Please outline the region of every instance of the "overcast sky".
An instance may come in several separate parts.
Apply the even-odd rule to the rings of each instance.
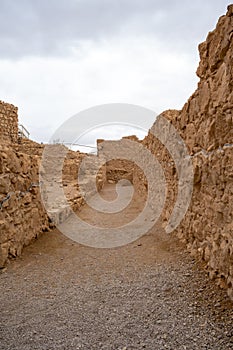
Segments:
[[[180,109],[196,87],[197,80],[195,73],[199,60],[197,45],[206,38],[209,31],[214,29],[219,17],[225,13],[229,1],[221,0],[179,0],[52,0],[0,0],[0,99],[14,104],[19,107],[19,120],[30,130],[32,139],[39,141],[47,141],[53,133],[66,119],[84,109],[97,105],[115,102],[138,104],[153,110],[157,113],[169,108]]]

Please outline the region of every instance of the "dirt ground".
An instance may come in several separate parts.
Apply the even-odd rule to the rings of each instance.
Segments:
[[[182,245],[173,235],[166,235],[158,223],[150,232],[131,244],[111,249],[101,249],[84,246],[72,241],[56,230],[44,234],[36,241],[25,249],[22,256],[10,262],[0,274],[0,286],[1,290],[0,303],[0,350],[45,350],[59,349],[76,350],[80,349],[89,350],[120,350],[141,349],[156,350],[169,349],[174,350],[211,349],[222,350],[233,349],[233,305],[229,300],[225,291],[219,289],[214,282],[210,281],[202,265],[191,258]],[[128,208],[127,220],[136,215],[142,206],[142,199],[135,198],[134,204]],[[97,219],[89,207],[85,205],[80,214],[82,218],[95,224]],[[114,186],[107,186],[102,195],[109,200],[115,197]],[[126,219],[116,214],[111,214],[111,222],[120,224]],[[102,216],[101,223],[106,219]]]

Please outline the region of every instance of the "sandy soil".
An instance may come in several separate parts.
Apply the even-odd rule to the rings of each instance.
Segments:
[[[219,289],[214,282],[209,280],[201,264],[194,261],[175,237],[166,235],[158,223],[149,233],[133,243],[115,249],[100,249],[83,246],[68,239],[57,230],[42,235],[36,242],[25,249],[22,257],[10,262],[7,267],[0,275],[1,294],[0,299],[0,350],[68,349],[100,350],[159,349],[211,349],[222,350],[233,349],[233,306],[226,295],[226,292]],[[136,198],[128,213],[128,219],[135,216],[142,206],[142,199]],[[82,209],[81,216],[95,224],[95,217],[87,205]],[[104,198],[112,199],[115,195],[113,187],[108,185],[103,193]],[[111,221],[120,224],[121,218],[112,214]]]

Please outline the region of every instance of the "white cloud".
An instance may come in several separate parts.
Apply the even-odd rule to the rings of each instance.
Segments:
[[[30,130],[32,139],[39,141],[47,141],[57,128],[68,118],[86,108],[105,103],[122,102],[144,106],[158,113],[169,108],[181,108],[196,87],[197,80],[195,73],[198,63],[197,44],[205,38],[209,30],[213,29],[219,16],[226,12],[227,0],[198,0],[191,2],[180,0],[175,1],[149,0],[145,1],[135,0],[78,0],[48,0],[32,1],[28,0],[14,1],[1,0],[0,25],[0,98],[19,107],[20,121]]]
[[[74,145],[67,145],[73,150],[80,150],[81,152],[92,153],[96,153],[97,148],[96,147],[96,139],[113,140],[118,140],[125,136],[136,135],[139,139],[143,139],[147,134],[146,130],[130,126],[122,125],[114,125],[108,125],[97,127],[89,131],[85,134],[78,138],[74,143]]]
[[[1,82],[0,91],[1,98],[19,106],[19,114],[20,120],[31,132],[32,138],[39,141],[46,141],[60,124],[71,116],[84,109],[100,104],[116,102],[122,102],[140,105],[151,109],[158,113],[165,109],[172,108],[181,108],[185,101],[195,88],[197,80],[195,74],[198,58],[197,51],[186,54],[170,49],[155,39],[142,36],[134,37],[114,37],[99,42],[85,41],[72,49],[73,53],[67,58],[26,58],[16,61],[0,60],[0,78]]]

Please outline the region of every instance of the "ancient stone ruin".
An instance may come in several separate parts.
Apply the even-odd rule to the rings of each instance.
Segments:
[[[181,111],[171,110],[163,112],[162,116],[168,119],[180,134],[185,142],[193,162],[194,176],[194,184],[191,204],[185,217],[177,229],[176,234],[186,245],[191,254],[205,261],[207,269],[211,278],[216,278],[220,286],[228,289],[229,296],[233,299],[233,203],[232,199],[233,163],[233,79],[233,5],[228,7],[228,13],[219,19],[216,29],[208,35],[207,40],[199,46],[201,60],[197,72],[200,79],[197,89],[184,106]],[[168,194],[162,217],[164,224],[168,221],[175,203],[177,192],[177,183],[178,177],[174,162],[168,151],[154,135],[153,136],[153,126],[141,143],[153,153],[163,166],[165,173],[168,189]],[[113,160],[107,164],[107,179],[111,182],[117,181],[121,178],[131,179],[138,192],[143,193],[147,190],[146,181],[142,170],[123,160]]]
[[[14,130],[7,134],[3,132],[4,142],[0,142],[0,249],[0,269],[4,266],[8,258],[19,256],[21,254],[23,247],[29,244],[43,232],[52,229],[55,225],[64,221],[69,215],[72,210],[78,210],[83,204],[86,197],[90,195],[88,191],[84,194],[81,193],[77,180],[78,167],[84,155],[79,152],[74,152],[61,145],[60,147],[67,149],[62,175],[62,182],[58,185],[63,187],[68,202],[64,204],[62,198],[54,197],[53,204],[46,212],[41,198],[41,194],[44,190],[44,184],[40,181],[39,172],[43,152],[45,146],[24,138],[18,138],[17,108],[3,103],[9,107],[4,110],[8,111],[11,110],[15,111],[15,123],[14,128],[6,130]],[[100,189],[105,181],[105,172],[100,170],[96,188]],[[6,123],[7,118],[4,114],[3,122]],[[89,173],[89,181],[93,175]],[[57,145],[50,145],[51,149]],[[91,154],[88,159],[92,160]],[[55,185],[51,182],[51,186]]]
[[[203,260],[211,278],[215,278],[220,286],[227,289],[229,297],[233,300],[233,195],[232,187],[233,177],[233,57],[233,4],[228,9],[227,14],[219,19],[216,29],[208,34],[206,41],[199,46],[200,56],[200,63],[196,73],[200,79],[197,89],[189,99],[181,111],[170,110],[163,112],[162,116],[171,122],[186,144],[194,168],[194,184],[192,198],[188,211],[175,232],[193,256]],[[0,268],[5,265],[8,258],[15,257],[21,254],[23,247],[31,242],[44,231],[49,230],[57,223],[63,221],[69,214],[69,208],[64,206],[60,212],[54,211],[53,219],[49,218],[42,204],[40,190],[44,191],[39,179],[39,166],[44,146],[29,140],[18,139],[18,127],[17,108],[4,102],[0,102]],[[177,196],[178,173],[172,157],[159,140],[154,137],[153,126],[143,141],[134,140],[152,152],[163,166],[168,186],[168,194],[161,218],[165,226],[169,218]],[[107,163],[106,168],[102,168],[98,180],[98,189],[102,188],[106,180],[115,182],[122,178],[128,179],[132,182],[139,193],[144,194],[147,190],[147,185],[143,170],[124,160],[114,160]],[[84,155],[78,152],[68,151],[63,170],[63,187],[70,206],[77,211],[85,201],[85,196],[80,191],[76,180],[79,165]],[[95,159],[90,157],[90,163]],[[54,200],[59,202],[59,197]],[[102,146],[100,141],[98,147]]]
[[[0,101],[0,141],[8,143],[9,142],[17,142],[18,136],[18,108],[11,104],[5,103],[2,101]]]

